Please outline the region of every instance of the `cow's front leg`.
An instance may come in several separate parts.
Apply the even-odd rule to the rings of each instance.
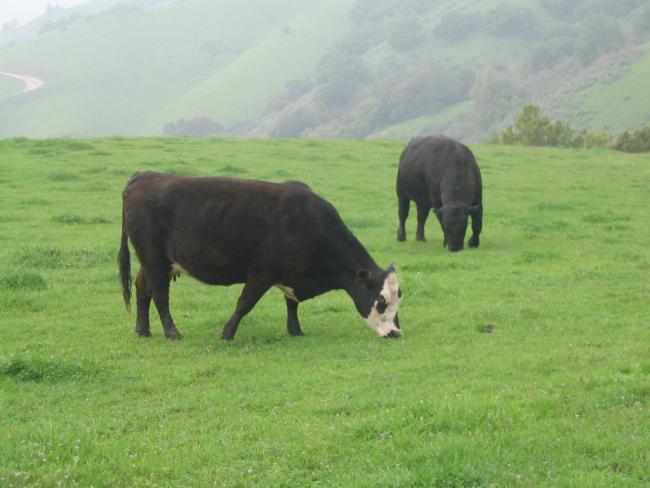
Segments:
[[[482,224],[483,208],[481,205],[476,212],[471,213],[472,225],[472,235],[468,242],[468,246],[473,248],[478,247],[480,243],[479,236],[482,230]]]
[[[238,300],[236,308],[232,316],[224,327],[221,335],[221,339],[226,340],[232,340],[236,332],[241,319],[250,311],[264,294],[272,285],[269,281],[252,278],[247,281]]]
[[[425,234],[424,230],[425,226],[431,207],[425,204],[419,203],[417,205],[417,223],[416,240],[421,241],[425,241]]]
[[[287,308],[287,327],[288,331],[291,336],[303,336],[304,334],[301,329],[297,313],[298,302],[292,299],[285,297]]]
[[[398,197],[398,213],[399,225],[397,233],[397,241],[405,241],[406,239],[405,223],[409,213],[410,204],[410,200],[407,198]]]
[[[143,268],[141,268],[135,280],[137,303],[137,316],[135,330],[138,335],[142,337],[151,337],[149,317],[150,304],[152,299],[152,292],[148,282],[147,282]]]

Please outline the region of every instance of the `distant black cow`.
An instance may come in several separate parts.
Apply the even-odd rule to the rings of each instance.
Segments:
[[[147,172],[134,175],[123,192],[123,223],[119,262],[125,304],[130,311],[131,281],[128,239],[132,242],[142,266],[136,278],[137,302],[136,332],[142,336],[150,336],[149,307],[153,297],[167,338],[181,339],[169,310],[169,282],[173,273],[184,272],[205,283],[217,285],[245,284],[233,314],[223,329],[221,339],[232,340],[240,322],[269,288],[275,286],[284,291],[288,313],[287,328],[292,336],[302,335],[297,313],[298,303],[334,289],[343,289],[350,295],[358,311],[381,337],[399,337],[401,333],[397,314],[401,296],[395,268],[381,269],[345,225],[332,205],[302,185],[273,183],[220,177],[188,177]]]
[[[403,151],[400,157],[396,188],[399,208],[399,227],[397,233],[397,241],[406,240],[405,223],[408,216],[411,199],[416,202],[418,226],[415,239],[425,241],[424,227],[430,211],[433,207],[444,234],[443,244],[451,251],[458,251],[462,249],[468,222],[468,215],[472,217],[472,235],[468,242],[469,247],[478,247],[482,224],[482,183],[480,171],[472,152],[466,146],[451,138],[439,136],[412,139]]]

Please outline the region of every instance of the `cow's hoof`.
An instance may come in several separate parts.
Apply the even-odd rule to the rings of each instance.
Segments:
[[[231,341],[235,338],[232,336],[228,336],[222,335],[221,338],[221,340],[226,341]]]
[[[140,338],[141,337],[147,338],[151,337],[151,332],[149,331],[141,331],[136,329],[136,332]]]
[[[468,242],[468,246],[472,248],[476,248],[479,247],[479,240],[478,238],[474,238],[472,237]]]
[[[416,236],[416,240],[422,242],[426,242],[426,240],[424,236]]]
[[[406,236],[404,231],[398,230],[397,235],[396,237],[397,241],[402,242],[406,241]]]
[[[182,336],[178,330],[173,330],[169,331],[165,331],[165,335],[167,339],[172,340],[181,340]]]
[[[299,331],[289,331],[289,334],[293,337],[298,337],[303,336],[305,335],[303,331],[301,330],[297,330]]]

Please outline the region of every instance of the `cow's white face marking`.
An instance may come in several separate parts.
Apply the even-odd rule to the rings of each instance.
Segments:
[[[295,295],[294,289],[288,286],[287,286],[280,284],[276,284],[275,286],[281,290],[285,295],[288,298],[297,302],[299,302],[299,301]]]
[[[399,291],[399,285],[396,273],[392,270],[386,277],[380,294],[382,298],[379,300],[375,300],[369,314],[365,319],[368,325],[382,337],[385,337],[392,333],[396,335],[401,335],[401,331],[395,323],[395,320],[401,299]],[[378,310],[384,309],[383,313]]]

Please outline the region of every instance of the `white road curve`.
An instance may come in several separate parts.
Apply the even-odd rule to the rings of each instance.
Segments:
[[[45,83],[44,81],[38,78],[32,76],[7,72],[0,71],[0,75],[6,76],[21,80],[24,84],[24,87],[21,93],[32,91],[41,88]]]

